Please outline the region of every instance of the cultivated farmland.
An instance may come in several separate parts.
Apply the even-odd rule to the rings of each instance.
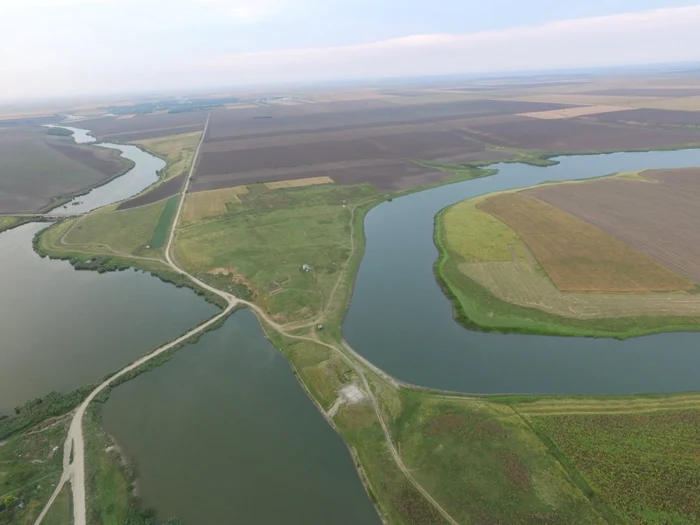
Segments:
[[[662,398],[611,400],[555,400],[515,405],[514,409],[528,419],[539,434],[547,437],[566,457],[565,465],[569,465],[579,471],[599,498],[603,500],[628,522],[637,525],[649,524],[696,523],[700,514],[700,447],[696,436],[700,433],[700,401],[696,395]]]
[[[642,176],[652,182],[614,178],[608,178],[582,183],[545,186],[528,190],[525,194],[550,204],[604,231],[663,265],[695,282],[700,282],[700,232],[697,227],[700,222],[700,168],[671,170],[652,170],[643,172]]]
[[[525,241],[537,260],[557,287],[563,291],[575,291],[638,292],[688,290],[695,287],[690,280],[683,278],[631,248],[603,231],[549,205],[522,194],[510,193],[489,198],[479,205],[480,209],[496,217],[510,227]]]
[[[124,119],[113,117],[103,117],[81,121],[78,126],[91,130],[92,134],[102,140],[115,140],[123,143],[172,135],[177,135],[202,131],[207,117],[207,111],[189,112],[172,114],[168,113],[137,115],[132,118]]]
[[[118,151],[92,146],[75,145],[72,138],[47,135],[44,128],[19,128],[0,131],[0,213],[35,211],[48,206],[56,197],[82,191],[102,183],[128,169],[131,165],[119,156]]]

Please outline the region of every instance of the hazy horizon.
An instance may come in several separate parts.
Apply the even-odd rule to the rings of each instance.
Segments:
[[[583,6],[565,6],[551,0],[534,0],[525,4],[507,0],[496,0],[487,5],[449,0],[431,6],[414,0],[402,2],[387,0],[378,4],[363,0],[351,3],[338,0],[257,0],[175,0],[167,4],[153,0],[0,0],[0,70],[7,81],[0,86],[0,100],[6,102],[33,99],[55,99],[81,95],[99,97],[122,94],[337,82],[376,81],[425,76],[499,74],[692,62],[700,60],[700,3],[647,0],[598,0]]]

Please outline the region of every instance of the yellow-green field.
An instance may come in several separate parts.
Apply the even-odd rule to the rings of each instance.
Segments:
[[[183,223],[190,223],[209,218],[226,215],[229,211],[227,204],[232,206],[242,203],[238,195],[243,195],[248,193],[248,189],[244,186],[237,186],[230,188],[198,192],[192,193],[188,193],[185,202],[182,219]]]
[[[476,208],[485,198],[475,198],[458,203],[445,211],[443,218],[445,241],[452,250],[466,261],[473,262],[510,261],[512,257],[509,247],[520,243],[521,239],[513,230],[491,215]]]

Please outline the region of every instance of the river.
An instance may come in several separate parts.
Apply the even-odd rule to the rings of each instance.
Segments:
[[[130,458],[135,460],[140,474],[139,484],[146,506],[154,506],[161,515],[178,514],[191,524],[230,523],[233,512],[242,523],[377,524],[381,522],[361,483],[349,451],[303,391],[285,360],[267,340],[252,312],[238,312],[222,328],[202,337],[198,343],[182,349],[169,363],[115,389],[104,407],[104,423]],[[68,262],[42,259],[32,249],[32,237],[47,224],[33,223],[0,234],[0,413],[55,389],[63,392],[94,382],[197,325],[218,310],[188,289],[179,289],[144,273],[132,271],[102,274],[75,271]],[[156,172],[165,163],[135,147],[109,144],[137,163],[133,171],[75,200],[83,204],[66,207],[66,213],[86,211],[136,194],[157,180]],[[71,128],[79,143],[93,142],[87,131]]]
[[[51,215],[67,215],[87,212],[108,204],[132,197],[158,181],[158,172],[166,166],[166,162],[159,158],[146,152],[135,146],[109,143],[100,143],[99,147],[120,150],[121,156],[134,162],[134,169],[104,185],[96,187],[86,194],[75,198],[63,205],[51,210]],[[61,126],[73,132],[73,137],[76,143],[83,144],[93,143],[97,140],[89,135],[89,131],[83,129]]]
[[[700,333],[671,333],[625,340],[570,338],[524,335],[508,335],[473,332],[465,329],[453,320],[451,303],[443,294],[433,275],[433,265],[438,255],[433,239],[434,217],[440,210],[461,200],[491,192],[529,186],[547,181],[593,178],[616,172],[656,168],[700,166],[700,150],[689,150],[560,157],[558,165],[544,168],[520,164],[495,164],[498,174],[490,177],[443,186],[385,202],[369,212],[365,220],[366,252],[359,271],[352,301],[343,329],[346,338],[356,351],[393,376],[410,383],[434,388],[473,393],[573,393],[600,394],[655,393],[700,390]]]
[[[256,318],[250,311],[239,311],[227,320],[222,328],[206,334],[195,344],[183,348],[166,364],[115,389],[103,409],[103,425],[130,457],[135,459],[140,474],[138,488],[145,505],[155,507],[162,518],[178,515],[185,523],[200,525],[233,523],[307,525],[380,524],[379,518],[360,481],[351,457],[341,439],[327,423],[296,381],[286,360],[263,335]]]

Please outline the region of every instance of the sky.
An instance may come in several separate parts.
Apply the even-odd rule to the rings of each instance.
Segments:
[[[679,62],[700,60],[700,2],[675,0],[590,0],[581,3],[558,0],[75,0],[0,0],[0,99],[10,99],[203,88],[246,85],[264,85],[428,75],[467,74]]]

